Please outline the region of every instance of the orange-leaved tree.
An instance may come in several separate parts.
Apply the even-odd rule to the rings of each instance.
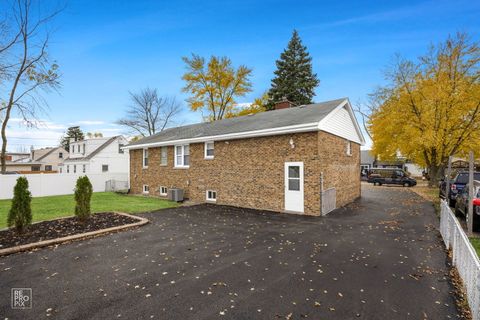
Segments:
[[[236,105],[235,97],[240,97],[251,91],[252,85],[250,81],[252,70],[247,67],[242,65],[235,69],[230,59],[226,57],[220,57],[212,56],[208,62],[202,57],[193,53],[191,58],[185,57],[182,58],[186,65],[187,71],[182,78],[186,83],[183,91],[192,95],[186,100],[193,111],[201,110],[207,120],[212,121],[223,119],[231,115]]]
[[[369,129],[373,142],[373,152],[386,160],[394,157],[399,153],[428,168],[431,179],[430,184],[434,185],[442,175],[449,156],[463,156],[470,150],[479,149],[480,143],[480,49],[477,43],[471,41],[465,33],[459,33],[450,37],[443,43],[431,47],[428,53],[414,62],[398,57],[394,65],[385,73],[390,85],[378,89],[371,96],[372,111],[369,121]]]

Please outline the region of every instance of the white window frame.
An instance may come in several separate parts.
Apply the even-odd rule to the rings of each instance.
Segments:
[[[109,165],[107,164],[102,164],[102,172],[109,172]],[[107,170],[104,171],[104,167],[105,165]]]
[[[352,156],[352,148],[351,141],[347,140],[346,149],[346,153],[348,156]]]
[[[206,190],[206,201],[211,202],[216,202],[217,200],[217,191],[215,190]],[[214,192],[215,196],[213,199],[213,197],[209,197],[209,193],[212,193],[212,196]]]
[[[175,145],[174,148],[174,167],[177,168],[189,168],[189,165],[186,165],[184,164],[185,160],[185,147],[188,147],[189,151],[189,158],[190,156],[190,149],[189,144],[184,144],[186,145]],[[179,165],[177,162],[177,157],[180,156],[181,158],[181,162]],[[181,147],[181,154],[178,154],[177,152],[177,148],[180,147]],[[190,163],[190,158],[189,161]]]
[[[168,194],[168,188],[164,186],[160,186],[159,190],[159,194],[162,196],[167,196]],[[165,192],[162,192],[163,191]]]
[[[211,149],[215,150],[214,143],[214,141],[208,141],[204,143],[204,158],[207,159],[214,159],[214,155],[207,155],[207,150],[208,150],[207,148],[208,144],[212,144],[213,146],[213,148]]]
[[[86,173],[86,164],[83,164],[82,167],[82,173]]]
[[[168,164],[168,148],[167,146],[164,146],[160,147],[160,165],[163,166],[167,166]],[[163,150],[165,150],[165,158],[163,158]],[[162,161],[165,160],[165,162]]]
[[[142,193],[145,194],[149,194],[149,185],[144,184],[142,187]]]
[[[142,154],[142,167],[144,168],[148,168],[148,161],[149,153],[148,148],[144,148]],[[146,166],[145,164],[145,160],[147,160],[146,162]]]

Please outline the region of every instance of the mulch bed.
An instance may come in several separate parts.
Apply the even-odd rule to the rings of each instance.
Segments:
[[[0,249],[1,249],[47,240],[54,239],[77,234],[89,232],[128,224],[138,222],[138,220],[133,218],[113,213],[96,213],[89,218],[84,224],[75,217],[66,218],[36,223],[31,225],[20,235],[15,229],[9,229],[4,231],[0,231]]]

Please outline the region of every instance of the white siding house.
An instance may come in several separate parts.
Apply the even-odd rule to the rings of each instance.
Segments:
[[[61,173],[68,174],[97,173],[128,173],[129,169],[129,155],[121,148],[129,142],[122,136],[113,136],[115,137],[95,138],[70,142],[69,158],[63,162],[63,166],[60,170]]]

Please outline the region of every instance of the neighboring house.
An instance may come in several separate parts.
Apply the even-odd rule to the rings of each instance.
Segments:
[[[63,163],[64,157],[68,153],[61,147],[50,147],[52,148],[31,149],[30,153],[11,153],[7,154],[7,161],[6,163],[8,172],[34,173],[43,172],[57,172],[59,166]]]
[[[128,153],[124,152],[123,147],[129,142],[122,136],[115,136],[109,137],[93,138],[79,141],[70,140],[70,150],[68,159],[65,160],[59,172],[66,174],[99,173],[105,172],[118,173],[128,173],[128,162],[129,160]]]
[[[337,100],[297,107],[281,109],[250,115],[168,129],[130,144],[126,147],[130,152],[130,185],[132,193],[166,197],[170,188],[184,188],[186,198],[195,202],[205,202],[260,209],[320,215],[323,205],[332,203],[333,207],[344,206],[360,196],[360,145],[364,144],[364,139],[348,99]]]
[[[59,168],[63,163],[65,159],[68,155],[68,152],[62,147],[56,147],[52,148],[46,148],[34,150],[31,151],[31,159],[35,162],[41,162],[40,171],[58,171]]]
[[[361,150],[361,162],[360,167],[362,176],[366,176],[368,169],[373,168],[398,168],[409,172],[411,176],[416,177],[422,177],[425,169],[409,160],[399,154],[396,160],[384,161],[379,159],[369,150]]]
[[[376,157],[372,154],[371,150],[361,150],[361,155],[360,168],[362,176],[366,176],[368,169],[373,168],[375,163]]]
[[[30,157],[30,153],[21,152],[17,153],[13,152],[7,152],[5,156],[6,161],[10,161],[13,162],[24,159],[28,159]]]

